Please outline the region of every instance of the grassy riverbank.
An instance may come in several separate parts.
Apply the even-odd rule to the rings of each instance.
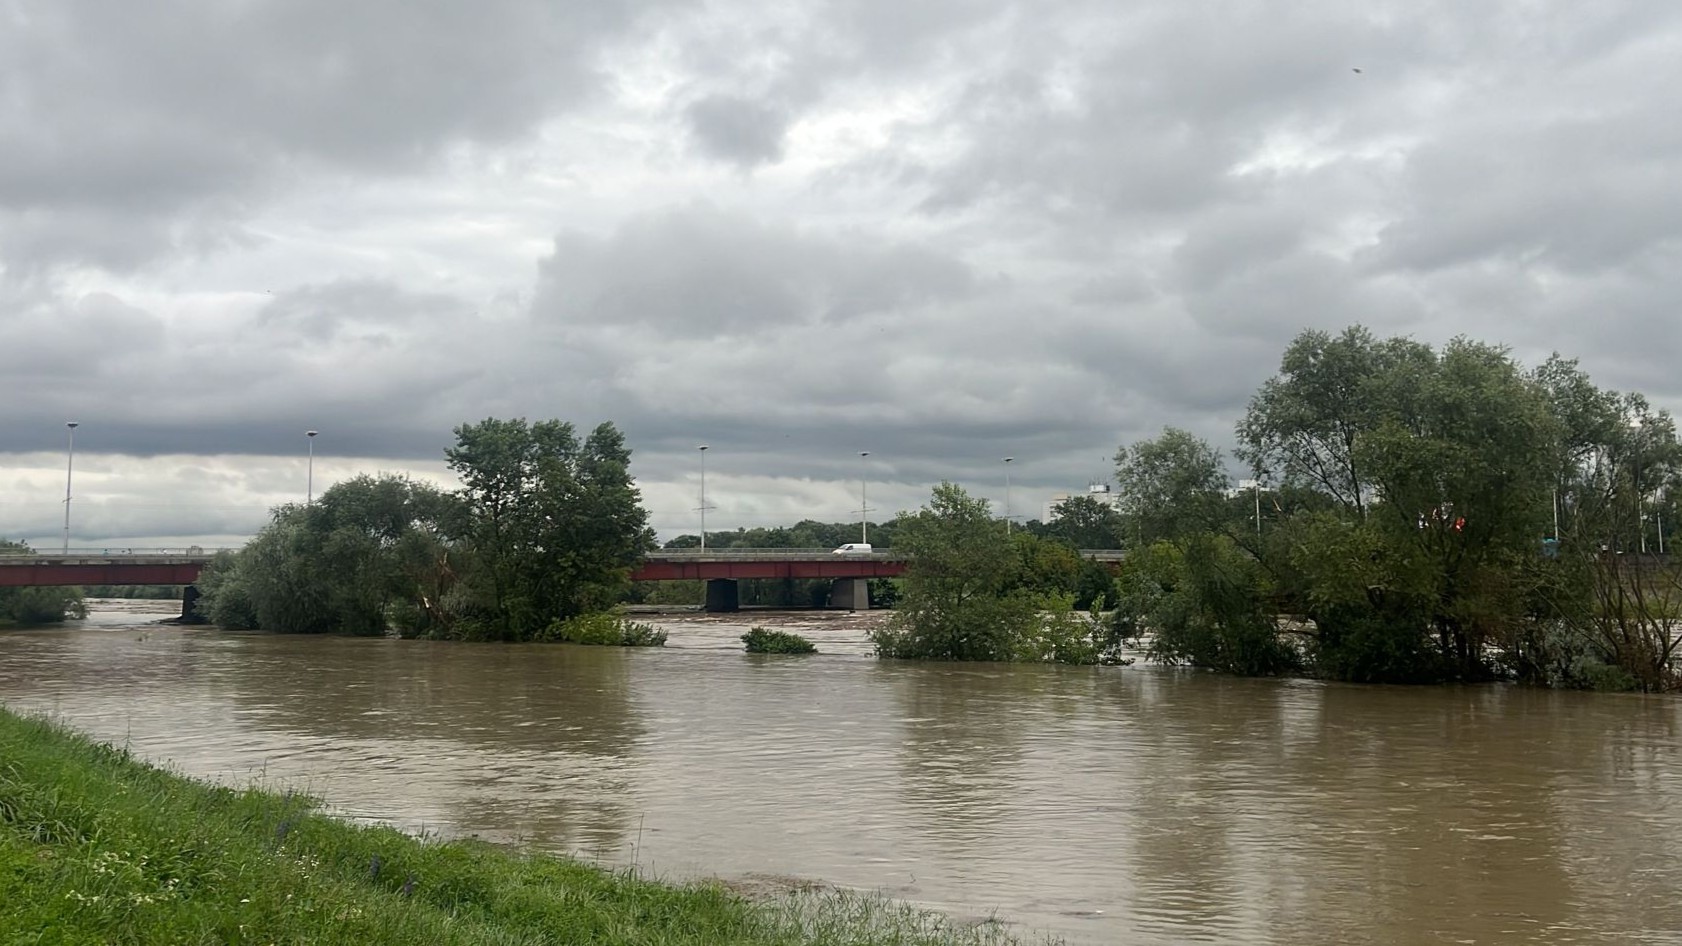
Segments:
[[[0,709],[0,944],[134,943],[578,944],[830,944],[1008,944],[1016,941],[993,926],[955,929],[946,920],[870,897],[830,892],[753,903],[714,886],[673,886],[543,855],[519,853],[481,843],[423,841],[386,828],[355,826],[317,813],[307,797],[208,786],[137,762],[126,752]]]

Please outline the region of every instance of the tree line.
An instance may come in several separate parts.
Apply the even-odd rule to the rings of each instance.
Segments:
[[[1675,619],[1682,614],[1682,573],[1657,551],[1660,521],[1673,514],[1682,455],[1672,417],[1639,395],[1598,388],[1575,362],[1556,355],[1528,369],[1502,348],[1458,337],[1439,350],[1407,338],[1381,339],[1357,325],[1337,335],[1305,331],[1285,350],[1279,373],[1261,386],[1237,426],[1238,455],[1255,482],[1235,491],[1218,450],[1175,428],[1123,449],[1117,457],[1121,518],[1133,548],[1118,583],[1113,636],[1138,642],[1156,659],[1246,674],[1304,673],[1337,680],[1376,682],[1481,681],[1504,677],[1543,685],[1659,690],[1677,687]]]

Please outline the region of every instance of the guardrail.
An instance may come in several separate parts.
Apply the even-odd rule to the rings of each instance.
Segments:
[[[67,550],[59,548],[28,551],[12,549],[0,549],[0,556],[19,556],[32,558],[53,557],[166,556],[213,556],[223,551],[239,551],[235,548],[191,546],[181,547],[110,547],[72,547]]]

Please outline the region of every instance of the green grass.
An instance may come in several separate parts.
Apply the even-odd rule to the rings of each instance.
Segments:
[[[1011,944],[1019,941],[992,923],[972,928],[874,896],[831,891],[799,892],[768,900],[749,900],[715,885],[676,886],[541,854],[517,852],[477,842],[421,840],[387,828],[352,825],[318,813],[306,796],[208,786],[135,761],[127,752],[0,709],[0,944],[213,944],[332,943],[378,944],[710,944],[896,944]]]

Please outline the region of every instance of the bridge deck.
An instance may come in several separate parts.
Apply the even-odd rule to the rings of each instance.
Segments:
[[[634,581],[720,579],[819,579],[893,577],[904,572],[905,555],[891,551],[836,554],[827,549],[679,549],[651,552],[631,576]],[[183,585],[193,583],[217,550],[196,549],[174,550],[73,549],[69,554],[0,554],[0,587],[87,585]],[[1083,556],[1108,563],[1121,561],[1122,552],[1082,551]]]

